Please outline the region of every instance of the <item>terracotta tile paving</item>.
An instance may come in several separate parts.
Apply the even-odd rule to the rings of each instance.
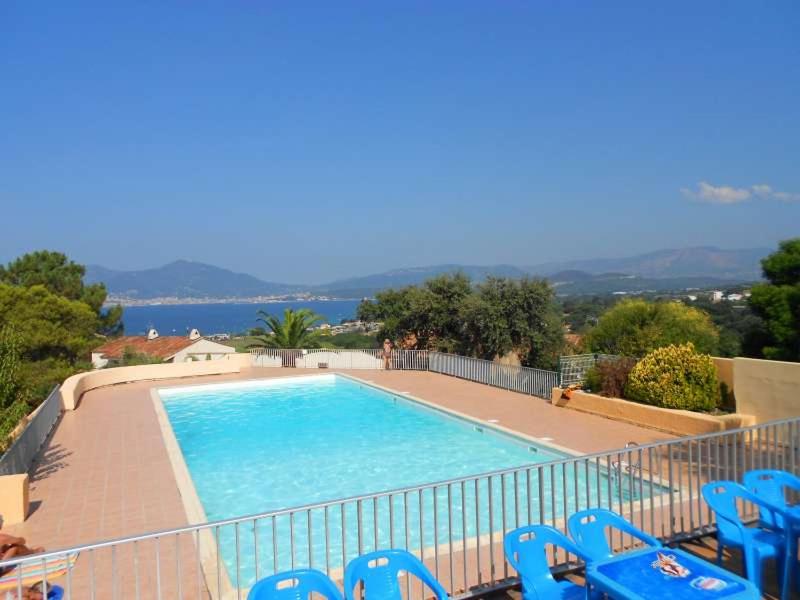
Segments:
[[[185,525],[187,520],[150,396],[152,387],[189,383],[184,379],[119,385],[91,391],[84,396],[77,410],[64,414],[31,477],[31,495],[34,511],[25,523],[5,530],[26,537],[31,543],[53,549]],[[553,443],[586,453],[621,447],[628,441],[644,443],[670,438],[667,434],[556,407],[543,400],[433,373],[402,371],[350,371],[352,375],[484,420],[497,419],[499,424],[532,436],[551,438]],[[194,545],[188,536],[181,539],[182,567],[174,564],[174,539],[161,542],[159,552],[173,557],[170,564],[163,567],[163,582],[152,581],[153,568],[147,568],[145,563],[154,561],[153,541],[140,543],[140,568],[136,570],[132,549],[127,549],[112,559],[109,552],[98,552],[96,559],[79,559],[71,584],[78,586],[89,578],[93,567],[96,581],[101,583],[97,597],[116,597],[118,592],[109,588],[112,570],[127,587],[137,585],[134,580],[140,572],[141,597],[150,597],[160,585],[162,598],[176,597],[175,580],[192,581],[198,593],[182,591],[186,597],[200,597],[202,585],[197,577]],[[196,378],[205,382],[321,373],[317,370],[251,369],[238,375]],[[181,568],[181,577],[175,577],[176,568]]]

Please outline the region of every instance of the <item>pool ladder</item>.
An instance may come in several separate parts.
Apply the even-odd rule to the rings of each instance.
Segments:
[[[643,469],[641,464],[633,464],[623,461],[611,461],[612,475],[619,477],[626,475],[636,475],[640,477]],[[640,445],[634,441],[630,441],[625,444],[625,449],[630,449],[638,447]]]

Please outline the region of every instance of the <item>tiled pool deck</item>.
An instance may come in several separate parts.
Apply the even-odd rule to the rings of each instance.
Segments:
[[[91,391],[84,396],[77,410],[64,415],[31,478],[31,498],[33,513],[23,525],[5,528],[49,549],[183,525],[187,523],[150,395],[151,388],[193,382],[213,382],[258,378],[318,374],[319,370],[253,369],[234,376],[219,376],[118,385]],[[622,447],[629,441],[646,443],[670,438],[667,434],[553,406],[541,399],[429,372],[401,371],[342,371],[396,391],[405,392],[481,420],[497,420],[500,425],[585,454]]]
[[[31,498],[33,512],[24,524],[3,529],[7,532],[24,536],[33,544],[52,550],[69,546],[187,525],[186,516],[151,398],[150,389],[170,385],[318,374],[320,370],[252,369],[235,375],[124,384],[91,391],[84,396],[76,411],[64,415],[31,477]],[[496,420],[499,425],[584,454],[622,447],[630,440],[642,444],[671,438],[667,434],[553,406],[544,400],[430,372],[360,370],[343,372],[402,393],[407,392],[417,397],[481,420]],[[187,548],[187,566],[192,564],[191,549]],[[78,568],[74,576],[81,578],[83,569]]]

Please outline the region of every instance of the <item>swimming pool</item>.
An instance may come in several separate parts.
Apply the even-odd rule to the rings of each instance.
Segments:
[[[323,502],[561,459],[568,456],[557,450],[433,408],[399,394],[393,394],[341,375],[323,375],[162,389],[158,392],[207,518],[214,520]],[[436,493],[432,490],[308,511],[251,525],[248,531],[224,530],[220,535],[221,556],[231,578],[249,585],[255,580],[257,560],[260,573],[308,565],[336,568],[361,552],[394,545],[425,549],[448,540],[474,538],[490,530],[500,531],[508,520],[523,522],[526,514],[556,517],[575,508],[574,493],[585,493],[586,503],[603,504],[603,491],[609,483],[604,472],[587,463],[585,467],[551,473],[529,472],[525,485],[512,487],[510,478],[488,478],[472,485],[453,485]],[[620,491],[620,501],[632,497],[628,489]]]

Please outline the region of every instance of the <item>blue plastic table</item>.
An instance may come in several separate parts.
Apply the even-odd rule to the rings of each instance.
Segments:
[[[586,572],[587,582],[598,590],[617,600],[707,600],[717,598],[728,600],[737,599],[751,599],[758,600],[760,596],[755,586],[737,575],[679,549],[659,548],[647,548],[617,555],[612,558],[590,563]]]

